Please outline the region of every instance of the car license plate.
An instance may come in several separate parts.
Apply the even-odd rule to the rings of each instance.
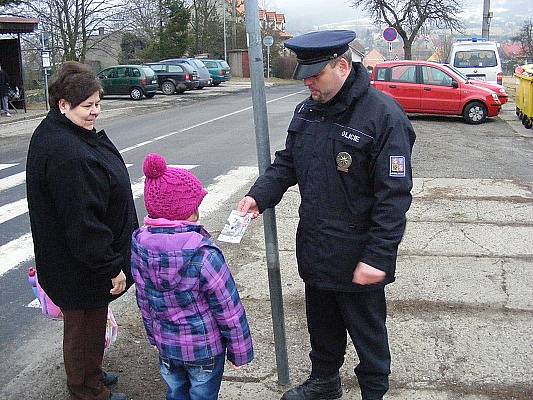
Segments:
[[[468,78],[477,80],[482,81],[486,81],[486,79],[485,75],[467,75]]]

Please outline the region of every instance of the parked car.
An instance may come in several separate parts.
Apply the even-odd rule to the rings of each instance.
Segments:
[[[231,71],[230,67],[225,60],[207,59],[202,59],[202,61],[208,70],[211,76],[213,85],[216,86],[223,82],[229,81],[231,78]]]
[[[134,100],[141,100],[143,95],[148,98],[152,98],[156,93],[158,87],[156,74],[150,67],[141,65],[117,65],[102,70],[97,75],[101,82],[104,90],[104,95],[128,95]]]
[[[508,95],[505,89],[502,85],[497,84],[493,84],[486,81],[482,81],[475,79],[470,79],[456,68],[448,64],[444,64],[444,66],[450,69],[465,80],[467,83],[482,87],[484,87],[494,91],[497,95],[502,105],[508,103]]]
[[[467,39],[461,39],[453,43],[448,58],[448,63],[458,69],[470,79],[475,79],[488,82],[494,84],[503,84],[503,77],[502,66],[498,51],[499,43],[494,42],[479,38],[469,38]]]
[[[197,72],[199,84],[197,88],[201,89],[212,84],[212,80],[209,72],[203,63],[199,60],[192,58],[174,58],[172,59],[167,59],[158,62],[161,63],[166,64],[185,63],[191,66],[193,70]]]
[[[152,63],[147,63],[146,65],[153,69],[157,76],[158,84],[161,90],[164,94],[169,95],[176,93],[182,93],[187,90],[191,90],[197,88],[199,85],[198,77],[194,73],[192,68],[187,64],[174,64]]]
[[[453,71],[443,65],[426,61],[418,61],[405,60],[401,61],[388,61],[376,64],[371,75],[371,85],[395,99],[407,113],[412,113],[446,115],[462,115],[466,122],[473,124],[483,123],[487,117],[497,116],[501,108],[501,104],[497,94],[490,89],[468,83]]]

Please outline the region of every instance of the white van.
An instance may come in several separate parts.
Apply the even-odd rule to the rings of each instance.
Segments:
[[[503,81],[503,75],[501,63],[498,51],[499,43],[477,38],[461,39],[453,43],[449,56],[448,62],[469,78],[486,81],[490,83],[502,85]]]

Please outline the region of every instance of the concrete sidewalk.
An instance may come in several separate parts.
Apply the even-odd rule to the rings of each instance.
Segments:
[[[397,282],[388,286],[389,314],[388,322],[393,363],[390,392],[386,398],[397,400],[428,400],[461,399],[474,400],[533,399],[533,273],[533,185],[525,186],[509,180],[437,179],[415,179],[413,206],[408,215],[408,228],[400,249],[397,271]],[[257,358],[248,368],[234,372],[227,368],[220,399],[278,399],[283,390],[276,383],[275,361],[262,227],[256,222],[238,250],[226,252],[239,266],[235,274],[253,329]],[[299,202],[297,189],[291,189],[277,208],[277,223],[279,238],[289,359],[292,384],[306,379],[309,369],[309,348],[304,309],[303,285],[296,272],[294,237],[298,219],[296,206]],[[346,399],[359,399],[357,384],[352,371],[357,361],[351,344],[341,372]],[[239,262],[248,251],[254,254],[253,260]]]

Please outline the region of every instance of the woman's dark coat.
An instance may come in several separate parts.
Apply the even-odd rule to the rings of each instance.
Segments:
[[[117,276],[121,270],[126,274],[128,287],[133,283],[130,268],[130,237],[138,225],[128,172],[120,154],[103,131],[87,130],[76,125],[54,108],[35,130],[30,143],[27,161],[27,195],[38,277],[39,282],[45,291],[58,306],[65,309],[88,309],[102,307],[117,297],[108,293],[112,287],[111,279]]]

